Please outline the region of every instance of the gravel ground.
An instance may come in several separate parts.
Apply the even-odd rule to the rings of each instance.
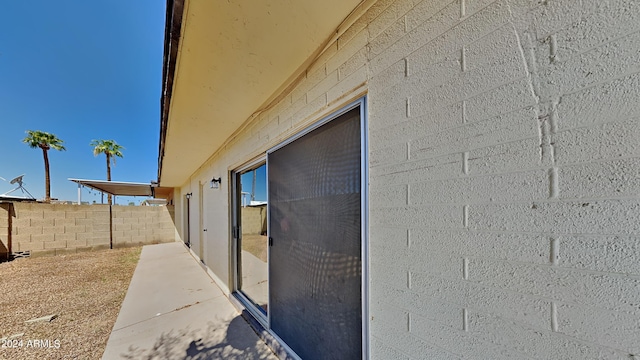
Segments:
[[[0,263],[0,338],[6,338],[16,334],[25,333],[10,341],[6,339],[0,341],[0,359],[100,359],[118,314],[140,254],[140,248],[131,248],[90,252],[50,257],[20,259],[10,262]],[[24,321],[53,314],[58,316],[51,321],[28,324]]]
[[[262,235],[250,234],[242,234],[242,249],[251,253],[261,260],[266,263],[268,250],[267,236]]]

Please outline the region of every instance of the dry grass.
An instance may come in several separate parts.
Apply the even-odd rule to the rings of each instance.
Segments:
[[[22,346],[15,348],[0,348],[0,359],[100,359],[118,314],[140,254],[140,248],[128,248],[49,257],[22,259],[0,264],[0,338],[25,333],[15,341],[22,341]],[[49,322],[25,324],[26,320],[41,317],[50,314],[58,314],[57,318]],[[34,340],[49,340],[49,347],[36,347]],[[59,347],[55,347],[57,339]]]

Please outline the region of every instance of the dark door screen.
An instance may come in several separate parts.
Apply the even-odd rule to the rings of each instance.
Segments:
[[[360,359],[362,355],[361,247],[361,153],[360,108],[355,108],[279,149],[268,154],[269,229],[272,242],[270,249],[270,328],[291,347],[302,359]]]

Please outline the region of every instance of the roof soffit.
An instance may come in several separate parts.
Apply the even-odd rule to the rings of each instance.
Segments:
[[[164,144],[160,182],[162,186],[180,186],[256,111],[311,57],[324,47],[338,27],[359,4],[362,0],[332,0],[318,1],[284,0],[275,2],[219,1],[187,1],[185,5],[176,69],[173,80],[173,88]]]

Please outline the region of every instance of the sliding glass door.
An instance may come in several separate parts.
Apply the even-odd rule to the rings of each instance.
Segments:
[[[247,310],[269,331],[278,338],[302,359],[362,359],[368,356],[367,306],[366,308],[367,289],[363,276],[366,272],[366,195],[366,138],[364,128],[364,100],[360,100],[268,151],[266,157],[252,162],[232,172],[233,231],[235,264],[235,296],[245,304]]]

